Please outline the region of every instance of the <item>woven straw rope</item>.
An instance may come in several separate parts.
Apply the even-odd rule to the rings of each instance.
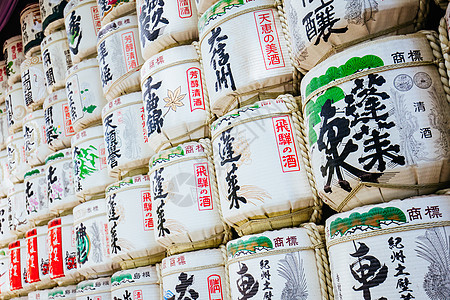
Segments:
[[[440,23],[438,28],[440,44],[442,56],[444,60],[444,64],[446,71],[446,76],[443,76],[440,69],[441,80],[446,94],[447,100],[450,104],[450,89],[449,85],[450,69],[450,43],[448,35],[447,27],[447,23],[444,16],[440,21]]]
[[[434,0],[434,1],[442,10],[446,10],[447,6],[449,2],[446,0]]]

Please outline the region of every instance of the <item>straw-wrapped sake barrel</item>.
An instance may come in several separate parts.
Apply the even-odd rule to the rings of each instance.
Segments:
[[[139,24],[139,31],[142,50],[142,57],[146,60],[165,49],[176,46],[190,43],[195,40],[198,40],[198,30],[197,23],[199,18],[196,7],[192,2],[194,0],[174,1],[160,1],[155,3],[151,0],[137,0],[136,7]]]
[[[109,235],[108,234],[111,257],[114,262],[128,261],[122,264],[129,265],[141,265],[159,262],[165,255],[165,249],[155,241],[154,232],[156,225],[152,211],[153,204],[150,189],[150,179],[148,175],[138,175],[133,177],[129,177],[106,187],[106,200]]]
[[[6,142],[7,138],[9,135],[8,123],[7,116],[6,107],[4,104],[0,106],[0,149],[2,149],[2,150],[6,148]]]
[[[73,167],[72,152],[70,148],[66,148],[48,156],[45,161],[46,174],[47,178],[48,192],[49,210],[53,213],[60,213],[66,210],[70,210],[79,203],[79,199],[76,197],[74,189],[74,180]]]
[[[272,97],[292,90],[293,68],[290,62],[287,44],[283,34],[279,15],[274,2],[269,0],[250,1],[248,2],[240,1],[236,4],[226,0],[221,0],[206,11],[199,20],[200,45],[206,82],[212,111],[219,116],[221,116],[236,107]]]
[[[77,63],[86,58],[96,55],[96,45],[97,35],[101,27],[100,16],[97,5],[96,0],[70,0],[64,10],[65,27],[66,29],[68,40],[71,57],[73,62]]]
[[[109,233],[108,228],[108,222],[105,199],[98,199],[83,203],[75,207],[73,211],[74,219],[74,225],[76,237],[78,272],[89,279],[112,274],[113,266],[111,258]]]
[[[49,264],[49,268],[50,278],[55,281],[60,285],[65,285],[77,282],[81,279],[77,269],[76,242],[75,230],[73,224],[73,215],[67,215],[62,217],[51,220],[48,224],[48,230]]]
[[[136,11],[136,0],[113,1],[107,0],[97,0],[97,5],[99,10],[100,18],[102,25],[104,25],[119,17],[133,13]]]
[[[76,300],[89,300],[93,299],[106,300],[112,300],[111,295],[111,277],[104,277],[99,279],[83,281],[78,283],[76,293]]]
[[[65,84],[65,76],[66,72],[72,65],[66,31],[64,30],[59,30],[45,37],[41,44],[42,55],[44,71],[46,76],[47,88],[48,93],[56,92],[56,90],[64,88]]]
[[[265,100],[233,111],[218,119],[211,127],[213,149],[221,206],[225,221],[234,226],[240,235],[260,232],[268,230],[295,226],[308,221],[317,222],[320,216],[320,201],[312,192],[305,165],[302,158],[305,154],[300,146],[303,142],[299,129],[299,118],[295,101],[292,96],[285,95],[273,100]]]
[[[5,101],[6,91],[6,90],[8,86],[7,79],[6,66],[6,62],[7,61],[4,60],[0,61],[0,103],[2,103]]]
[[[0,294],[3,296],[7,296],[11,293],[10,289],[9,274],[9,262],[10,264],[9,250],[7,246],[6,248],[4,248],[0,249]]]
[[[375,1],[368,3],[354,3],[346,1],[330,1],[326,2],[314,1],[305,2],[289,0],[284,0],[285,14],[287,21],[294,64],[303,74],[331,55],[353,45],[388,34],[402,34],[414,32],[421,27],[428,10],[428,1],[414,0],[403,0],[391,2],[381,1]]]
[[[25,105],[22,85],[20,82],[9,86],[7,89],[7,92],[5,100],[6,112],[8,128],[10,135],[17,131],[22,129],[23,121],[24,116],[25,118],[26,112],[26,107]]]
[[[42,23],[42,28],[46,37],[54,31],[59,29],[64,26],[64,21],[63,16],[64,9],[67,4],[67,0],[39,0],[40,8]]]
[[[337,211],[345,211],[358,206],[429,193],[448,186],[450,180],[449,147],[450,136],[449,109],[441,82],[441,78],[435,65],[436,39],[433,32],[421,32],[416,34],[384,38],[356,46],[338,54],[320,64],[309,72],[302,81],[303,109],[311,162],[317,189],[325,202]],[[432,41],[433,49],[429,46]]]
[[[47,143],[46,129],[45,124],[44,110],[40,109],[30,113],[26,115],[23,121],[23,130],[25,153],[27,163],[33,166],[41,165],[45,163],[45,158],[53,152],[51,148]]]
[[[43,222],[47,223],[47,222],[52,216],[49,209],[48,192],[47,177],[45,171],[46,167],[44,165],[33,168],[24,175],[25,195],[26,204],[26,208],[28,215],[28,219],[32,224],[39,225]]]
[[[20,19],[22,38],[23,45],[24,49],[24,53],[26,57],[30,57],[39,52],[40,52],[40,44],[44,36],[42,29],[42,22],[38,3],[31,3],[26,6],[20,13]]]
[[[8,159],[7,149],[5,149],[0,151],[0,197],[5,197],[7,194],[9,190],[13,185],[10,174],[9,170]]]
[[[225,250],[219,249],[208,249],[193,252],[189,252],[168,257],[163,260],[161,266],[161,273],[164,299],[177,299],[185,296],[194,299],[230,299],[226,283],[225,262]]]
[[[139,44],[138,21],[136,15],[132,15],[120,18],[102,27],[98,34],[97,50],[103,90],[105,97],[109,101],[121,95],[140,90],[140,68],[144,62]]]
[[[259,234],[247,236],[228,242],[227,247],[227,262],[230,281],[231,299],[240,299],[250,296],[256,299],[265,299],[269,298],[276,299],[333,299],[329,291],[331,287],[331,280],[329,272],[328,262],[323,241],[323,227],[310,223],[304,225],[300,228],[285,229],[276,231],[269,231]]]
[[[114,178],[108,176],[107,162],[107,158],[103,135],[103,130],[102,126],[98,126],[88,128],[76,134],[72,139],[72,154],[74,165],[74,182],[76,195],[81,199],[89,200],[95,198],[104,197],[105,187],[114,182]]]
[[[94,59],[85,60],[75,65],[67,71],[66,84],[66,90],[68,102],[70,109],[70,115],[75,132],[78,132],[96,122],[101,120],[102,113],[102,109],[107,103],[102,90],[102,84],[100,78],[100,73],[97,59],[93,58]]]
[[[48,299],[51,300],[76,300],[76,285],[71,285],[73,286],[68,286],[56,287],[49,291]]]
[[[103,131],[109,174],[111,177],[122,178],[126,176],[130,171],[135,174],[140,173],[147,173],[148,169],[148,162],[154,153],[150,146],[145,123],[145,114],[140,91],[122,96],[113,100],[103,107],[102,117],[103,121]]]
[[[24,183],[17,183],[9,190],[7,199],[8,203],[8,221],[9,229],[11,233],[16,235],[20,235],[24,233],[31,228],[32,224],[28,220],[28,215],[26,207],[25,188]]]
[[[125,270],[114,273],[111,279],[111,299],[137,299],[135,300],[143,299],[160,299],[160,288],[158,274],[155,266],[150,266],[133,269]]]
[[[0,201],[0,247],[8,246],[8,244],[16,239],[16,235],[11,232],[9,228],[9,215],[10,215],[8,203],[8,199],[6,198],[1,198]],[[0,287],[0,293],[1,291],[1,285]]]
[[[26,264],[27,256],[27,245],[25,239],[19,239],[10,243],[8,247],[10,260],[9,265],[9,273],[10,287],[11,291],[15,291],[15,294],[20,293],[26,293],[33,288],[27,281],[27,268]]]
[[[150,147],[156,152],[172,147],[184,142],[199,140],[209,135],[208,123],[211,116],[208,97],[206,91],[198,55],[193,45],[186,45],[165,50],[146,61],[141,71],[142,100],[144,101],[146,128]]]
[[[26,161],[25,153],[24,148],[24,142],[23,133],[24,132],[20,131],[8,137],[7,142],[7,149],[6,147],[7,155],[7,162],[8,170],[12,183],[23,182],[24,177],[25,173],[30,170],[30,165]]]
[[[42,106],[45,98],[48,95],[46,85],[46,79],[44,71],[43,66],[42,56],[38,55],[40,56],[35,56],[25,59],[21,66],[21,78],[22,88],[24,100],[26,107],[35,110]]]
[[[48,300],[49,298],[48,299],[49,294],[49,290],[39,290],[35,291],[28,293],[28,299],[26,300]]]
[[[25,235],[27,257],[26,263],[27,267],[27,282],[31,284],[38,289],[48,288],[56,284],[50,279],[49,266],[49,258],[48,235],[48,230],[47,226],[40,226],[27,231]]]
[[[450,262],[449,254],[450,224],[450,196],[444,196],[431,195],[386,203],[359,207],[347,212],[334,215],[326,220],[326,235],[335,299],[390,299],[394,300],[413,299],[449,299],[450,291],[447,287]]]
[[[152,157],[149,167],[149,172],[151,189],[152,209],[155,225],[155,240],[173,253],[177,253],[207,248],[217,247],[228,239],[228,227],[224,224],[219,204],[217,184],[212,158],[211,143],[208,139],[198,142],[189,142],[161,152]]]
[[[72,123],[69,106],[65,89],[61,89],[51,94],[45,99],[43,108],[44,112],[46,131],[47,143],[55,150],[66,148],[71,146],[71,139],[75,132]]]
[[[21,63],[25,60],[25,56],[23,50],[23,44],[21,34],[16,36],[12,37],[5,41],[3,45],[3,55],[6,61],[6,72],[8,80],[7,80],[9,85],[13,85],[15,83],[19,82],[21,78],[20,67]]]

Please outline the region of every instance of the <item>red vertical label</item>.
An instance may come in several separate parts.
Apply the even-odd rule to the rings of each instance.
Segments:
[[[210,179],[208,165],[205,161],[205,163],[198,163],[194,164],[194,172],[196,183],[197,197],[198,207],[199,211],[208,210],[212,210],[213,208],[212,196],[210,184]]]
[[[150,191],[146,190],[148,191],[141,191],[141,195],[143,214],[143,222],[144,230],[146,231],[153,230],[154,226],[153,218],[152,213],[152,206],[151,195]]]
[[[273,123],[273,127],[281,165],[283,172],[287,172],[300,171],[300,167],[292,129],[290,117],[286,115],[284,116],[278,116],[272,118]]]
[[[285,66],[283,55],[281,51],[281,47],[275,22],[274,14],[272,9],[263,10],[254,12],[254,16],[262,53],[266,69],[267,70],[283,67]]]
[[[21,264],[20,247],[20,241],[16,241],[9,244],[10,256],[10,260],[9,277],[11,290],[17,290],[22,288]]]
[[[179,17],[182,18],[188,18],[192,16],[192,12],[190,0],[177,0],[178,6]]]
[[[221,278],[219,275],[215,274],[208,277],[207,280],[208,287],[209,297],[210,300],[223,300],[222,287],[221,282]]]
[[[68,103],[64,103],[63,105],[62,103],[63,117],[65,133],[66,136],[71,136],[75,134],[75,131],[72,125],[72,122],[70,114],[70,109]]]
[[[38,250],[37,239],[37,233],[36,229],[32,229],[26,233],[27,253],[27,282],[32,283],[40,281],[39,272],[39,266],[37,248]]]
[[[62,234],[61,219],[54,219],[49,223],[48,238],[49,248],[48,246],[49,252],[49,267],[50,275],[51,279],[62,277],[64,276],[64,263],[63,259],[62,238]]]
[[[195,67],[191,67],[186,71],[188,88],[190,101],[190,105],[191,111],[198,109],[205,110],[205,104],[202,83],[201,72],[199,68]]]

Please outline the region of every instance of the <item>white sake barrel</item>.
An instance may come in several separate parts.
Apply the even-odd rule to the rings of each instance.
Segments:
[[[111,256],[114,262],[129,261],[145,261],[148,256],[148,264],[153,263],[160,262],[165,255],[165,249],[155,241],[154,232],[156,225],[152,211],[153,202],[151,197],[150,186],[150,179],[148,175],[138,175],[133,177],[129,177],[106,187],[106,200],[110,246],[110,250]]]
[[[72,155],[74,163],[74,173],[75,193],[80,199],[89,200],[94,198],[103,197],[106,186],[114,182],[114,178],[108,176],[107,162],[107,158],[103,135],[103,130],[102,126],[98,126],[88,128],[76,134],[72,139]]]
[[[152,157],[149,166],[149,170],[152,204],[152,212],[154,217],[155,229],[154,233],[156,241],[168,249],[171,254],[207,248],[217,247],[228,239],[228,229],[224,224],[219,205],[218,191],[211,151],[211,142],[207,139],[200,142],[189,142],[161,152]]]
[[[22,85],[20,82],[9,86],[7,90],[5,101],[7,120],[8,128],[10,135],[17,131],[22,129],[23,119],[27,113],[23,95]]]
[[[93,299],[106,300],[112,300],[111,295],[111,277],[104,277],[99,279],[83,281],[78,283],[76,293],[76,300],[89,300]]]
[[[67,215],[62,217],[51,220],[48,224],[48,234],[49,268],[50,278],[55,281],[60,285],[72,284],[81,280],[81,276],[79,274],[77,269],[76,246],[76,237],[73,222],[73,215]]]
[[[320,201],[313,195],[305,166],[302,158],[304,154],[300,146],[302,142],[296,103],[292,96],[285,95],[273,100],[265,100],[233,111],[218,119],[211,127],[213,149],[221,206],[225,221],[234,226],[240,235],[261,232],[267,230],[296,226],[307,221],[316,221],[320,210]]]
[[[137,92],[121,96],[113,100],[103,107],[102,115],[103,123],[103,130],[107,159],[108,170],[111,177],[121,178],[125,177],[127,173],[131,171],[135,174],[140,173],[147,173],[148,169],[148,162],[154,153],[149,145],[149,141],[145,124],[145,114],[140,92]]]
[[[13,241],[17,238],[16,235],[11,232],[9,228],[9,218],[10,214],[8,204],[8,199],[6,198],[1,198],[0,201],[0,247],[8,246],[9,243]],[[0,287],[0,293],[1,291],[1,285]]]
[[[211,7],[201,16],[199,23],[200,45],[206,82],[212,111],[219,116],[242,104],[247,104],[292,90],[293,67],[291,65],[286,41],[283,34],[279,16],[274,1],[264,0],[247,2],[241,1],[237,4],[231,3],[227,0],[221,0],[215,5]],[[272,31],[266,30],[267,26]]]
[[[47,178],[49,208],[52,213],[59,213],[71,209],[79,203],[79,201],[75,194],[74,187],[73,161],[71,148],[66,148],[48,156],[45,161],[46,174]]]
[[[136,0],[115,1],[103,0],[97,0],[97,5],[99,9],[99,12],[102,25],[104,25],[122,16],[130,14],[136,12]]]
[[[76,236],[77,255],[78,271],[84,276],[88,278],[94,278],[107,275],[112,274],[113,266],[110,253],[110,244],[108,226],[108,222],[105,199],[98,199],[83,203],[75,207],[73,211],[74,219],[74,225]]]
[[[39,225],[44,222],[47,224],[47,222],[53,215],[49,209],[48,192],[47,177],[45,171],[46,167],[44,165],[33,168],[24,175],[25,194],[26,206],[27,211],[29,220],[32,224]]]
[[[20,67],[21,63],[25,60],[25,56],[23,50],[23,44],[21,34],[16,36],[12,37],[5,41],[3,45],[3,55],[6,61],[6,72],[8,79],[8,85],[12,85],[20,81],[21,77],[20,71]]]
[[[70,114],[70,110],[65,89],[61,89],[51,94],[45,99],[43,109],[44,109],[47,143],[55,150],[66,148],[71,146],[71,138],[75,135],[75,131],[72,125],[72,122]]]
[[[9,274],[9,266],[10,260],[8,247],[5,248],[1,249],[0,250],[0,294],[3,296],[7,296],[11,293],[10,289]]]
[[[6,142],[8,135],[9,137],[9,132],[7,116],[6,107],[5,105],[2,105],[0,109],[1,110],[0,117],[0,137],[1,135],[0,142],[0,149],[5,149],[6,147]]]
[[[230,299],[226,285],[225,263],[224,258],[225,254],[219,249],[208,249],[206,250],[194,251],[167,257],[162,261],[161,268],[162,285],[164,292],[164,299],[168,299],[174,297],[173,299],[183,298],[183,295],[192,299]]]
[[[68,40],[71,57],[73,62],[77,63],[86,58],[96,55],[96,45],[97,35],[101,27],[100,16],[97,5],[96,0],[70,0],[64,10],[65,27],[66,29]]]
[[[146,60],[165,49],[176,46],[188,44],[195,40],[198,40],[198,30],[197,23],[199,18],[196,7],[192,0],[176,1],[166,1],[152,2],[152,0],[137,0],[136,6],[137,14],[139,21],[139,31],[143,58]]]
[[[158,274],[155,266],[147,266],[149,267],[144,267],[120,271],[115,273],[111,278],[111,299],[134,299],[138,300],[151,299],[160,299],[160,288]]]
[[[20,131],[8,137],[7,142],[7,158],[8,170],[12,183],[23,182],[24,177],[25,173],[29,171],[31,167],[26,161],[25,153],[24,148],[24,140],[22,131]]]
[[[25,6],[25,8],[21,11],[20,16],[20,20],[22,36],[22,40],[24,49],[24,53],[26,57],[30,57],[40,52],[40,44],[44,36],[42,29],[42,22],[40,12],[39,3],[32,3]]]
[[[46,77],[47,87],[48,94],[56,91],[56,90],[64,88],[65,84],[65,76],[66,72],[72,65],[67,37],[65,30],[59,30],[45,37],[41,44],[43,64]]]
[[[27,268],[26,264],[27,254],[27,245],[25,239],[19,239],[10,243],[8,247],[9,249],[10,262],[9,265],[9,273],[10,285],[11,291],[15,291],[15,294],[20,293],[26,293],[33,288],[26,280],[27,276]]]
[[[318,190],[323,200],[335,210],[344,211],[366,204],[371,204],[433,192],[448,185],[450,180],[449,147],[450,129],[447,117],[450,112],[439,74],[434,62],[435,41],[431,49],[429,39],[433,37],[434,32],[424,32],[416,34],[384,38],[356,46],[337,54],[315,67],[303,78],[301,90],[307,137],[309,143],[311,164]]]
[[[25,153],[26,158],[28,163],[32,166],[36,166],[45,163],[45,158],[53,152],[50,146],[48,145],[47,140],[45,123],[44,110],[40,109],[30,113],[26,115],[23,121],[23,130]]]
[[[63,16],[64,9],[67,3],[67,0],[39,0],[40,8],[42,23],[43,30],[46,37],[56,30],[57,30],[64,26],[64,21]]]
[[[284,229],[276,231],[268,231],[258,234],[242,237],[227,243],[227,262],[230,281],[231,299],[241,299],[246,296],[256,299],[266,299],[272,297],[272,299],[330,299],[328,293],[328,287],[331,283],[324,243],[322,239],[323,227],[318,227],[312,222],[300,228]]]
[[[21,66],[21,76],[22,88],[25,106],[34,110],[37,109],[43,105],[45,97],[48,95],[46,85],[46,79],[43,67],[42,56],[38,55],[40,56],[35,56],[25,59]]]
[[[386,203],[360,207],[343,213],[333,215],[326,220],[326,238],[329,256],[335,299],[390,299],[394,300],[413,299],[449,299],[450,291],[446,288],[442,278],[447,274],[450,263],[448,255],[449,251],[450,214],[449,195],[431,195]]]
[[[7,149],[5,149],[0,151],[0,197],[5,197],[7,194],[9,190],[13,185],[10,174],[9,169],[8,158]]]
[[[25,235],[27,257],[26,263],[27,267],[27,282],[31,284],[38,289],[50,288],[55,283],[50,279],[49,266],[49,259],[48,236],[48,230],[47,226],[40,226],[27,231]]]
[[[211,7],[219,1],[217,0],[195,0],[195,4],[197,8],[198,14],[201,15],[209,8]],[[240,3],[244,1],[237,1],[236,4]]]
[[[0,103],[2,103],[5,101],[6,91],[6,90],[8,86],[7,79],[6,66],[6,62],[7,61],[4,60],[0,61]]]
[[[68,70],[66,76],[66,90],[72,123],[76,132],[78,132],[96,122],[101,120],[102,113],[102,109],[107,103],[103,93],[98,62],[94,57],[93,59],[85,60],[75,65]]]
[[[138,22],[136,15],[132,15],[120,18],[102,27],[98,34],[97,50],[103,90],[105,97],[109,101],[121,95],[140,90],[140,68],[144,62],[139,44]]]
[[[76,285],[71,285],[73,286],[54,287],[49,293],[48,298],[50,300],[63,300],[61,299],[68,300],[75,300],[76,298]]]
[[[292,55],[296,66],[303,74],[331,55],[353,45],[388,34],[401,34],[414,32],[421,27],[426,15],[426,4],[418,0],[413,1],[405,0],[390,2],[381,1],[367,5],[352,5],[347,1],[319,2],[298,2],[290,0],[284,0],[285,11],[291,42]],[[321,16],[328,16],[328,21],[323,22]]]
[[[146,61],[141,71],[142,100],[144,101],[146,127],[150,146],[155,152],[172,147],[184,142],[193,141],[209,136],[209,120],[211,116],[208,97],[205,88],[204,80],[198,56],[194,46],[186,45],[165,50]]]
[[[49,290],[38,290],[36,291],[30,292],[28,295],[28,299],[26,300],[48,300]]]
[[[11,233],[16,235],[20,235],[24,233],[31,228],[32,224],[28,220],[28,215],[26,207],[25,188],[24,183],[17,183],[9,190],[7,199],[8,203],[8,215],[9,229]]]

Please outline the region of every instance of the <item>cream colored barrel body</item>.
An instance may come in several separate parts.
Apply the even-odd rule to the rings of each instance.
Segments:
[[[59,30],[45,37],[41,44],[43,65],[46,77],[47,87],[48,94],[56,91],[56,90],[64,88],[65,84],[65,76],[66,72],[72,65],[67,37],[65,30]]]
[[[99,68],[97,59],[93,58],[93,59],[84,60],[68,70],[66,75],[66,90],[72,123],[76,133],[79,132],[85,128],[101,120],[102,113],[102,109],[107,103],[107,102],[103,94]]]
[[[72,140],[72,149],[74,165],[74,174],[75,192],[78,198],[88,200],[100,197],[104,197],[105,187],[114,182],[114,178],[108,176],[107,162],[107,158],[103,134],[103,130],[102,126],[98,126],[88,128],[76,134]]]
[[[25,118],[26,112],[26,108],[23,95],[22,84],[19,82],[8,87],[6,96],[5,100],[6,112],[8,128],[9,133],[12,134],[22,129],[23,121],[24,116]]]
[[[46,225],[28,230],[25,235],[25,239],[27,246],[27,262],[26,260],[27,268],[27,282],[34,286],[35,288],[40,289],[48,288],[56,284],[50,279],[49,268],[48,229]]]
[[[0,249],[0,291],[2,296],[7,296],[11,293],[10,289],[9,272],[9,262],[10,264],[9,250],[7,246],[6,248]]]
[[[193,45],[187,45],[166,50],[150,58],[144,65],[141,71],[142,100],[144,101],[146,127],[150,146],[156,152],[172,147],[184,142],[195,141],[209,136],[209,129],[208,124],[210,117],[209,102],[205,86],[198,55]]]
[[[231,3],[227,0],[221,0],[202,15],[199,22],[200,45],[206,82],[212,111],[220,117],[235,107],[247,104],[292,90],[293,67],[290,62],[287,45],[282,30],[282,26],[278,12],[273,2],[269,0]],[[272,31],[266,30],[268,26]]]
[[[335,210],[344,211],[367,204],[371,204],[433,192],[448,185],[450,180],[449,150],[450,126],[445,116],[450,114],[440,76],[434,64],[435,57],[425,34],[416,34],[384,38],[356,46],[338,54],[320,64],[309,72],[302,81],[303,109],[312,169],[315,176],[316,186],[323,200]]]
[[[295,99],[286,96],[271,100],[262,101],[233,111],[218,119],[211,127],[213,149],[221,206],[225,221],[236,228],[240,235],[261,232],[267,230],[299,225],[304,222],[316,220],[320,204],[313,196],[302,156],[300,145],[302,141],[297,118]]]
[[[1,135],[0,141],[1,139],[0,148],[2,150],[6,148],[6,142],[7,138],[9,135],[8,121],[7,117],[6,106],[4,105],[2,105],[0,109],[1,110],[0,117],[0,137]]]
[[[25,104],[27,108],[34,110],[39,109],[43,104],[46,96],[48,96],[46,85],[46,79],[43,67],[42,57],[40,55],[27,58],[21,65],[21,78],[23,95]]]
[[[50,278],[55,281],[60,285],[72,284],[81,280],[82,277],[79,274],[77,269],[76,240],[75,229],[73,223],[73,215],[68,215],[51,220],[48,224],[49,270]]]
[[[0,151],[0,197],[5,197],[7,194],[9,190],[13,185],[10,174],[9,170],[8,157],[7,149],[5,149]]]
[[[152,157],[149,167],[151,194],[153,200],[152,211],[155,222],[155,240],[173,253],[177,253],[207,248],[217,247],[228,239],[226,229],[220,210],[216,179],[214,175],[212,157],[208,157],[211,144],[209,140],[203,140],[199,143],[195,142],[186,143],[159,153]]]
[[[111,299],[122,299],[133,295],[133,299],[160,299],[160,290],[158,274],[155,266],[150,266],[133,269],[125,270],[114,273],[111,279]]]
[[[6,94],[6,90],[8,86],[7,78],[7,74],[6,70],[7,66],[6,60],[2,60],[1,62],[0,60],[0,103],[3,103],[5,100]]]
[[[74,63],[78,63],[83,60],[96,54],[96,43],[97,35],[101,27],[100,15],[98,9],[97,4],[95,0],[70,0],[64,9],[65,26],[67,34],[71,58]]]
[[[40,52],[40,44],[44,36],[42,29],[42,22],[38,3],[33,3],[28,5],[21,11],[20,16],[20,20],[22,36],[22,40],[24,49],[24,53],[26,57],[31,57],[39,52]]]
[[[139,168],[141,174],[148,172],[148,162],[153,154],[147,134],[145,123],[145,114],[140,91],[122,96],[113,100],[103,107],[102,117],[103,121],[103,130],[109,175],[116,178],[123,178],[126,173],[133,171],[135,175]]]
[[[136,11],[136,0],[113,1],[105,0],[97,0],[97,5],[99,9],[100,18],[101,20],[102,26],[122,16],[131,14]]]
[[[136,15],[131,15],[123,17],[103,26],[98,35],[97,51],[102,83],[103,92],[107,100],[110,101],[119,96],[128,93],[140,90],[140,75],[139,70],[144,62],[139,45],[138,21]]]
[[[50,300],[63,300],[61,299],[68,300],[76,300],[76,285],[72,285],[70,286],[56,287],[52,289],[49,293],[48,298]]]
[[[374,299],[412,299],[447,299],[450,295],[450,291],[444,287],[444,281],[442,275],[448,273],[450,263],[448,255],[449,249],[450,216],[449,195],[430,195],[385,203],[360,207],[347,212],[334,215],[327,219],[325,232],[330,262],[334,293],[336,299],[360,299],[369,295]],[[366,277],[370,269],[371,277]]]
[[[53,152],[51,148],[47,143],[47,139],[45,123],[44,110],[40,109],[32,112],[26,115],[23,122],[23,130],[24,140],[25,154],[27,161],[31,166],[35,166],[44,164],[47,156]]]
[[[198,14],[201,16],[207,9],[211,7],[219,1],[217,0],[195,0],[195,4],[197,8]],[[238,3],[237,1],[236,5]]]
[[[67,0],[39,0],[43,31],[46,37],[50,35],[54,31],[64,27],[64,21],[63,16],[64,9],[67,4]]]
[[[30,170],[30,165],[26,161],[25,153],[24,148],[24,142],[23,133],[20,131],[8,137],[7,142],[7,149],[6,147],[7,155],[7,163],[9,175],[12,182],[13,183],[23,182],[25,173]]]
[[[37,300],[48,299],[49,291],[50,290],[38,290],[36,291],[30,292],[28,295],[28,299],[26,300]]]
[[[75,134],[70,114],[70,109],[65,89],[61,89],[51,94],[46,98],[43,106],[45,119],[47,142],[53,150],[58,150],[72,146],[71,145],[71,139]]]
[[[204,299],[230,299],[226,285],[224,254],[221,249],[209,249],[192,252],[189,252],[168,257],[163,260],[161,266],[161,274],[165,300],[175,296],[175,299],[185,296],[193,298]],[[186,290],[179,288],[187,286]]]
[[[17,183],[8,191],[8,217],[9,229],[11,233],[16,235],[20,235],[24,233],[33,226],[28,220],[28,215],[26,207],[25,189],[25,185],[22,183]]]
[[[46,223],[52,216],[49,209],[48,192],[47,177],[45,171],[45,167],[43,164],[42,166],[34,167],[24,175],[25,192],[26,208],[28,215],[28,219],[32,224],[39,225],[42,223]]]
[[[76,236],[78,272],[89,279],[112,274],[113,266],[111,258],[109,234],[108,229],[108,220],[105,199],[98,199],[83,203],[75,207],[73,211],[74,219],[74,225]]]
[[[198,17],[197,10],[192,0],[178,1],[162,1],[155,3],[150,0],[137,0],[136,6],[137,14],[139,21],[139,31],[143,58],[146,60],[165,49],[190,43],[195,40],[198,40],[198,26],[197,28]]]
[[[19,239],[10,243],[8,247],[10,260],[9,267],[9,271],[10,289],[16,294],[20,293],[24,293],[31,288],[30,284],[26,282],[26,275],[27,271],[26,264],[26,260],[27,248],[26,244],[25,239]]]
[[[150,190],[150,179],[148,175],[138,175],[133,177],[129,177],[106,187],[106,201],[108,221],[110,254],[114,262],[129,261],[133,261],[137,262],[143,260],[147,257],[150,257],[149,263],[153,263],[160,262],[165,254],[165,249],[155,241],[154,232],[156,228],[155,218],[152,212],[153,203]]]
[[[111,295],[111,277],[104,277],[99,279],[83,281],[78,283],[76,293],[76,300],[86,300],[95,299],[108,300],[112,300]]]
[[[21,63],[25,60],[25,56],[23,50],[23,44],[21,34],[16,36],[12,37],[5,41],[3,45],[3,55],[6,61],[6,72],[8,80],[8,85],[12,85],[20,81],[21,77],[20,71],[20,67]]]
[[[17,237],[10,229],[9,226],[9,218],[11,214],[10,210],[9,212],[8,198],[1,198],[0,201],[0,247],[7,247],[10,242],[14,241]],[[2,289],[0,286],[0,291],[1,293]]]

